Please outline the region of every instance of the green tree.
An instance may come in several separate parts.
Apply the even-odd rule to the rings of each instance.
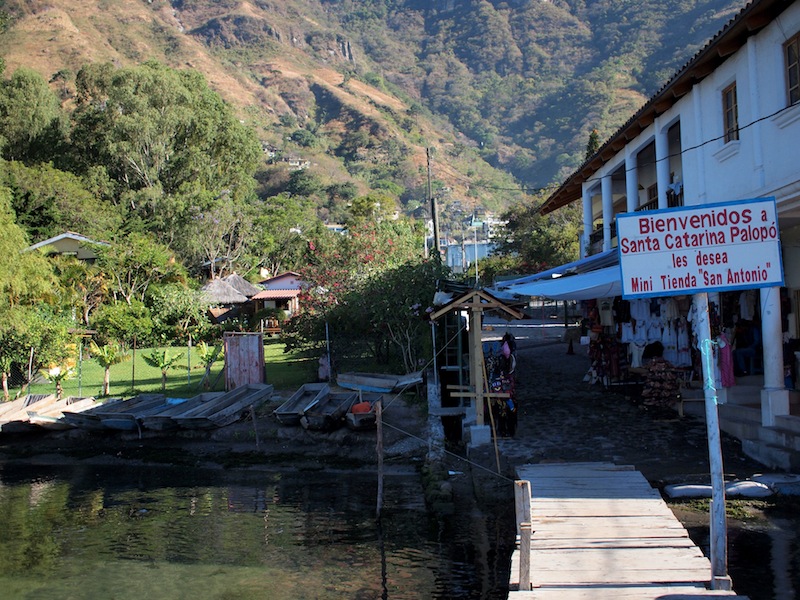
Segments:
[[[314,237],[320,222],[316,217],[313,203],[302,197],[292,197],[284,193],[267,199],[255,207],[252,224],[252,234],[248,246],[248,261],[251,268],[262,267],[275,277],[286,271],[299,269],[309,240]]]
[[[237,265],[247,252],[247,243],[252,234],[252,217],[245,204],[229,200],[216,203],[207,210],[194,215],[188,228],[188,238],[193,246],[193,255],[204,260],[208,264],[212,279],[236,271]]]
[[[107,298],[109,294],[109,282],[104,272],[95,264],[80,260],[72,256],[56,255],[49,257],[60,284],[59,291],[62,309],[66,311],[79,311],[82,323],[88,327],[93,311],[101,305]]]
[[[597,129],[593,129],[590,135],[588,140],[586,149],[584,159],[587,160],[595,154],[598,150],[600,146],[600,142],[599,135]]]
[[[343,345],[367,346],[378,363],[392,364],[410,372],[420,368],[420,363],[431,356],[430,337],[430,322],[426,318],[436,291],[437,281],[449,276],[449,271],[440,261],[417,259],[375,274],[343,298],[329,313],[328,321],[336,336],[339,347]]]
[[[28,305],[41,302],[51,298],[56,282],[52,269],[46,258],[39,253],[26,251],[29,241],[24,231],[17,225],[10,201],[10,191],[0,185],[0,253],[4,258],[0,263],[0,309],[21,304]]]
[[[104,370],[104,375],[102,391],[102,395],[107,396],[110,394],[110,368],[115,365],[130,359],[130,355],[117,342],[113,342],[100,346],[92,339],[89,347],[89,351],[98,363]]]
[[[85,188],[81,180],[73,174],[59,170],[48,164],[27,165],[14,161],[6,163],[4,183],[10,190],[17,223],[24,228],[32,238],[38,241],[69,231],[76,231],[91,238],[101,239],[116,232],[122,224],[122,214],[118,208],[97,198]]]
[[[141,301],[135,299],[129,304],[122,302],[102,305],[95,312],[90,324],[97,332],[98,339],[103,343],[118,341],[122,342],[125,346],[130,347],[134,344],[139,344],[148,342],[154,328],[150,311]]]
[[[128,207],[130,223],[137,223],[137,230],[154,232],[160,242],[188,252],[198,247],[197,239],[188,239],[196,230],[191,227],[195,216],[213,211],[230,202],[240,203],[249,198],[255,186],[254,174],[261,157],[261,149],[253,131],[244,126],[199,73],[189,70],[178,71],[151,61],[137,67],[118,69],[106,65],[93,65],[82,68],[76,79],[78,93],[72,133],[72,162],[81,174],[101,166],[114,184],[120,201]]]
[[[23,161],[27,163],[45,161],[59,156],[59,150],[64,138],[66,122],[59,100],[39,73],[29,68],[21,67],[12,74],[10,79],[0,82],[0,146],[3,158]]]
[[[208,303],[199,291],[190,289],[180,283],[168,283],[168,284],[152,286],[146,299],[146,303],[152,316],[153,328],[153,337],[157,340],[186,342],[189,336],[195,339],[201,339],[207,336],[212,329],[212,325],[207,316]]]
[[[545,215],[539,214],[538,207],[519,205],[510,210],[504,217],[508,222],[499,240],[497,254],[517,254],[523,263],[536,272],[575,260],[579,254],[578,233],[580,229],[580,209],[576,206],[569,206],[559,211]]]
[[[161,390],[165,392],[168,371],[176,366],[179,361],[183,357],[183,353],[171,354],[168,349],[153,349],[150,353],[143,356],[143,359],[147,364],[160,370],[161,374]]]
[[[140,233],[131,233],[126,238],[96,249],[98,254],[98,263],[111,282],[111,291],[115,298],[122,299],[130,305],[136,300],[144,302],[149,286],[153,284],[186,281],[186,270],[176,261],[172,252],[166,247],[154,241],[150,236]]]
[[[310,284],[299,296],[301,308],[299,314],[290,319],[284,330],[284,337],[290,347],[304,347],[319,348],[324,341],[325,321],[332,310],[352,293],[358,292],[367,281],[385,271],[398,267],[407,262],[421,259],[423,245],[421,233],[412,222],[400,220],[379,222],[365,221],[353,224],[344,235],[324,231],[309,242],[304,266],[299,271],[302,279]]]
[[[204,341],[201,341],[197,347],[197,353],[204,370],[204,375],[201,382],[205,389],[209,389],[211,386],[211,370],[214,363],[223,357],[223,351],[220,345],[211,346]]]

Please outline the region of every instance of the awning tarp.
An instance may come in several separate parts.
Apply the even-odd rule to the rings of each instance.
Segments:
[[[565,275],[560,277],[543,279],[516,283],[512,282],[503,284],[502,291],[506,294],[513,294],[521,296],[542,297],[559,300],[582,300],[618,296],[622,293],[620,266],[616,265],[574,275]]]
[[[541,280],[549,280],[554,277],[579,274],[604,268],[619,264],[619,253],[617,247],[613,249],[575,261],[558,266],[541,272],[511,280],[501,281],[496,287],[503,289],[520,284]]]

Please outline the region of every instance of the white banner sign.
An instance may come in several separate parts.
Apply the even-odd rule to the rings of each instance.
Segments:
[[[688,294],[705,291],[723,291],[778,286],[783,286],[783,274],[775,198],[765,198],[687,208],[618,214],[616,219],[623,297],[629,298]]]

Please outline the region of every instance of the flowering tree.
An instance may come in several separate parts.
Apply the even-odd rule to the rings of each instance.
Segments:
[[[362,221],[351,226],[344,235],[325,232],[308,243],[306,265],[300,269],[301,279],[311,284],[299,296],[301,311],[288,322],[285,330],[287,343],[291,347],[320,348],[325,342],[325,323],[331,310],[342,303],[346,297],[353,303],[353,294],[358,292],[372,279],[382,273],[412,260],[422,261],[422,239],[413,223],[405,221],[387,221],[377,222]]]
[[[380,362],[386,364],[398,363],[407,373],[419,369],[424,357],[429,355],[430,341],[429,321],[427,317],[436,289],[436,282],[448,275],[447,269],[437,260],[416,260],[384,271],[371,277],[358,288],[345,296],[339,304],[330,311],[329,320],[341,342],[352,345],[368,345],[374,357]]]

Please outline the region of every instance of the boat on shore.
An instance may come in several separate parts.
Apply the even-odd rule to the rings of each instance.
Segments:
[[[224,395],[224,392],[204,392],[185,401],[167,406],[159,411],[144,415],[140,419],[141,425],[146,429],[156,431],[166,431],[178,429],[179,425],[175,419],[195,409],[200,406],[217,399]]]
[[[281,424],[290,426],[299,425],[302,416],[307,408],[309,408],[330,392],[330,386],[326,383],[308,383],[303,385],[288,399],[272,412]]]
[[[58,402],[56,395],[52,394],[46,394],[44,395],[30,395],[12,402],[10,406],[5,410],[0,418],[0,432],[7,434],[14,434],[25,433],[36,430],[36,426],[31,424],[29,418],[28,411],[35,409],[42,410],[49,408]]]
[[[60,401],[48,408],[38,409],[34,406],[34,410],[28,410],[29,422],[34,426],[43,430],[64,430],[73,428],[74,426],[65,420],[63,412],[67,410],[74,412],[79,413],[100,405],[94,397],[71,397]]]
[[[358,394],[352,391],[346,392],[329,392],[305,410],[300,420],[300,424],[306,429],[311,430],[330,431],[336,429],[342,425],[346,414],[358,398]]]
[[[422,370],[404,375],[398,375],[377,373],[357,372],[352,372],[340,373],[337,377],[337,384],[341,387],[358,391],[382,393],[401,392],[417,384],[422,383]]]
[[[167,398],[159,394],[147,400],[137,404],[133,404],[124,410],[116,410],[101,416],[101,420],[103,427],[114,430],[123,431],[138,431],[141,435],[141,420],[148,415],[160,412],[166,409],[172,408],[187,401],[183,398]]]
[[[375,427],[376,423],[376,415],[375,404],[383,398],[383,394],[370,392],[364,393],[362,392],[348,411],[345,416],[345,425],[350,429],[356,431],[366,430]]]
[[[211,429],[225,426],[241,419],[251,408],[256,409],[272,395],[274,389],[272,385],[264,384],[248,384],[236,388],[226,393],[221,397],[203,404],[181,415],[172,417],[181,428],[188,429]]]
[[[103,418],[116,412],[123,412],[131,409],[140,403],[150,399],[154,396],[164,398],[163,394],[143,394],[126,400],[120,397],[109,398],[98,406],[81,412],[69,411],[63,411],[63,419],[77,428],[93,431],[102,431],[107,429],[102,422]]]

